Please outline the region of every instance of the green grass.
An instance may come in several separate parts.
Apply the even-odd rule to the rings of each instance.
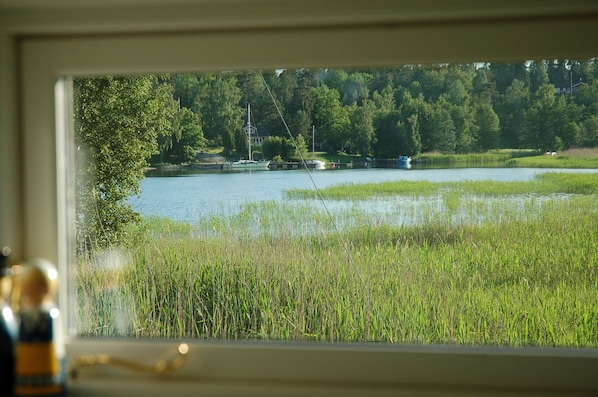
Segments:
[[[425,153],[415,156],[415,162],[432,166],[437,165],[468,165],[466,166],[495,165],[502,164],[514,158],[533,155],[534,154],[528,151],[514,150],[503,150],[499,151],[493,151],[482,153],[456,154]]]
[[[507,161],[507,166],[512,167],[548,168],[598,168],[598,149],[571,149],[553,156],[549,155],[532,156],[516,158]]]
[[[534,181],[504,182],[487,180],[481,181],[443,182],[437,183],[425,181],[399,181],[363,184],[356,184],[350,183],[335,185],[322,189],[318,192],[323,198],[331,200],[366,200],[372,197],[405,196],[428,196],[437,195],[448,190],[457,194],[464,194],[483,196],[501,196],[531,194],[598,194],[598,173],[578,173],[549,172],[538,175]],[[285,193],[288,198],[312,198],[316,196],[314,190],[304,189],[291,189]]]
[[[450,185],[421,183],[409,192],[411,199],[394,202],[390,213],[374,217],[356,204],[367,195],[360,192],[347,208],[329,210],[334,225],[322,208],[307,201],[269,202],[245,206],[236,216],[204,217],[194,226],[155,217],[130,230],[128,245],[92,259],[79,261],[77,273],[79,333],[89,336],[120,335],[144,337],[338,341],[372,341],[396,343],[480,345],[598,347],[598,215],[596,181],[589,176],[548,174],[526,187],[464,182]],[[376,190],[371,190],[370,198],[385,203]]]

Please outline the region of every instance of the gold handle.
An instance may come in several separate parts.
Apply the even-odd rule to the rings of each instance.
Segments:
[[[80,356],[76,357],[69,371],[70,376],[75,380],[78,375],[78,369],[82,367],[87,367],[99,365],[115,365],[133,371],[143,373],[149,373],[159,375],[167,374],[177,370],[184,365],[189,348],[187,344],[183,343],[177,346],[177,356],[170,360],[161,359],[152,365],[145,365],[136,362],[105,354]]]

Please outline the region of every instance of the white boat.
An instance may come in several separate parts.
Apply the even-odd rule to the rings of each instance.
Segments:
[[[325,169],[326,162],[316,159],[310,159],[305,161],[305,165],[309,168],[318,169]],[[315,156],[315,126],[312,126],[312,156],[316,157]]]
[[[308,168],[321,169],[325,169],[325,167],[326,163],[323,161],[315,159],[309,159],[311,160],[306,160],[305,163]]]
[[[247,108],[247,124],[248,150],[248,159],[243,159],[235,161],[230,164],[230,168],[235,169],[268,169],[270,162],[269,160],[252,160],[251,143],[251,136],[252,132],[255,127],[252,127],[251,122],[250,110],[250,106],[248,103]]]
[[[411,168],[411,159],[409,156],[401,155],[397,157],[397,167],[400,168],[407,169]]]

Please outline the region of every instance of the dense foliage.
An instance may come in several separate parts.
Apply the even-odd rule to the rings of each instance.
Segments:
[[[172,100],[172,91],[155,76],[143,77],[104,77],[88,79],[76,79],[74,83],[75,116],[76,172],[77,241],[79,250],[116,243],[127,224],[139,219],[139,215],[125,202],[128,197],[139,192],[140,183],[147,165],[147,158],[158,150],[157,142],[165,142],[164,136],[170,135],[175,120],[176,103]]]
[[[311,150],[315,126],[315,141],[318,149],[334,152],[342,150],[365,156],[393,158],[400,154],[416,155],[423,152],[462,153],[480,152],[498,148],[521,148],[556,151],[572,147],[592,147],[598,145],[598,66],[596,60],[574,61],[555,60],[547,61],[492,64],[430,65],[410,65],[393,68],[360,70],[306,69],[262,72],[224,73],[208,75],[174,75],[165,83],[172,85],[175,98],[179,100],[182,108],[191,109],[196,115],[210,147],[223,147],[225,155],[241,157],[247,152],[247,141],[242,129],[245,119],[244,108],[249,101],[252,106],[252,116],[259,135],[278,139],[273,146],[281,148],[275,154],[268,145],[268,159],[279,155],[288,161],[292,155],[282,140],[290,140],[285,122],[294,137],[302,136]],[[175,162],[184,160],[176,156],[170,159]],[[284,122],[278,113],[280,108]]]

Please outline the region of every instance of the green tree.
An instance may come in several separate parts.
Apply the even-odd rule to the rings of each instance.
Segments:
[[[350,126],[350,122],[347,110],[341,105],[340,98],[340,94],[335,90],[324,85],[314,89],[315,103],[314,112],[316,127],[321,135],[326,147],[330,150],[339,150],[346,140],[346,134],[349,130]]]
[[[174,90],[173,95],[181,108],[184,107],[191,109],[196,110],[195,106],[201,94],[201,80],[203,79],[203,75],[187,74],[178,74],[172,76],[170,80]]]
[[[584,82],[587,84],[593,83],[596,77],[595,76],[595,60],[578,60],[574,61],[571,61],[570,71],[572,72],[572,80],[574,84],[580,81]]]
[[[472,81],[472,96],[474,96],[475,100],[484,100],[491,101],[495,98],[497,94],[496,87],[496,83],[492,79],[492,74],[486,64],[484,67],[481,67],[476,70],[475,75]]]
[[[424,134],[428,139],[423,143],[423,151],[438,151],[444,153],[454,153],[456,148],[456,133],[455,126],[444,102],[440,101],[435,103],[430,106],[429,118],[423,120],[422,139]]]
[[[528,109],[530,101],[530,91],[528,86],[522,81],[515,79],[507,89],[505,93],[498,102],[496,106],[496,112],[500,120],[501,128],[501,140],[503,147],[512,148],[517,148],[519,145],[519,137],[525,132],[526,124],[526,110]]]
[[[593,83],[582,85],[579,90],[573,96],[574,101],[577,105],[582,107],[583,111],[581,117],[586,118],[598,114],[598,80],[591,82]]]
[[[290,148],[289,153],[290,153],[289,158],[291,160],[299,161],[302,159],[306,159],[308,151],[307,146],[305,139],[302,135],[298,135],[298,136],[294,138],[294,141],[287,140],[287,144]]]
[[[530,77],[530,89],[533,94],[542,86],[549,83],[549,79],[545,62],[534,62],[536,61],[530,63],[529,69]],[[521,80],[513,80],[512,85],[515,81],[519,81],[524,82]]]
[[[291,131],[304,137],[311,137],[311,131],[312,123],[309,115],[306,111],[302,110],[298,110],[293,118],[289,127]]]
[[[329,88],[335,90],[340,93],[344,93],[345,83],[346,79],[348,78],[348,72],[342,69],[327,69],[322,72],[321,77],[323,83]]]
[[[493,63],[488,66],[493,76],[498,93],[503,94],[512,83],[516,79],[527,83],[528,79],[528,72],[527,67],[524,62],[507,62],[503,63]]]
[[[266,138],[265,138],[262,144],[262,150],[264,157],[269,158],[274,158],[279,155],[282,159],[282,150],[283,138],[278,136],[271,136]]]
[[[598,147],[598,115],[593,115],[586,119],[583,123],[582,133],[582,145],[588,147]]]
[[[540,87],[536,93],[528,110],[526,119],[527,123],[526,129],[522,136],[523,144],[529,147],[544,151],[555,150],[555,144],[562,141],[561,135],[569,121],[566,112],[565,96],[561,96],[557,98],[555,94],[555,88],[551,83]]]
[[[218,139],[222,142],[225,155],[233,155],[236,151],[243,152],[235,145],[239,140],[237,136],[242,133],[243,117],[246,113],[243,108],[238,106],[242,96],[240,89],[236,85],[237,82],[235,76],[229,73],[222,73],[213,77],[206,88],[208,90],[204,107],[202,110],[203,122],[203,131],[207,139],[212,141]]]
[[[462,153],[469,152],[476,149],[475,140],[474,136],[477,134],[477,127],[474,121],[475,112],[473,108],[470,104],[470,94],[461,80],[457,80],[450,85],[446,93],[441,95],[438,101],[449,113],[452,121],[455,127],[455,150]]]
[[[404,91],[399,109],[400,117],[399,127],[403,128],[402,137],[402,145],[399,149],[399,154],[408,155],[415,155],[421,152],[422,148],[421,128],[422,120],[427,120],[429,105],[424,100],[422,94],[416,97],[412,97],[409,91]]]
[[[571,82],[570,67],[568,60],[561,60],[557,59],[545,63],[547,72],[549,79],[549,83],[557,87],[569,87]]]
[[[156,76],[136,77],[104,77],[74,80],[75,114],[75,143],[79,149],[76,155],[76,180],[77,240],[79,249],[84,250],[119,242],[126,225],[139,220],[139,216],[126,201],[129,196],[139,193],[140,185],[149,156],[157,152],[157,136],[171,134],[173,116],[176,109],[176,103],[172,98],[171,86],[162,84]]]
[[[351,123],[349,141],[351,145],[357,148],[358,153],[364,156],[371,154],[372,146],[375,141],[374,126],[373,121],[374,123],[375,104],[370,100],[365,100],[362,107],[355,105],[349,108],[350,110],[350,119]]]
[[[343,104],[348,105],[353,103],[357,103],[357,105],[362,106],[365,100],[369,99],[369,92],[368,85],[371,79],[371,76],[365,73],[355,72],[349,75],[344,82]]]
[[[406,120],[404,124],[406,129],[405,133],[406,139],[406,145],[405,150],[401,151],[401,153],[405,153],[413,155],[419,154],[422,148],[420,132],[419,114],[411,114]]]
[[[281,73],[274,71],[270,72],[262,72],[263,79],[261,76],[263,90],[256,94],[256,97],[251,99],[252,117],[253,123],[258,126],[260,131],[264,132],[268,135],[282,136],[283,137],[287,135],[286,129],[279,113],[280,111],[288,125],[292,124],[292,118],[287,115],[287,105],[282,98],[289,98],[291,91],[285,90],[282,86],[286,80],[290,80],[288,73],[283,78]]]
[[[199,124],[199,117],[189,109],[183,107],[176,115],[177,136],[179,137],[177,141],[173,146],[173,153],[179,162],[190,162],[195,160],[196,154],[197,151],[205,147],[206,141],[203,135],[203,132]]]
[[[445,82],[447,70],[445,66],[434,65],[421,68],[418,80],[424,96],[426,100],[433,102],[437,101],[440,96],[445,92]]]
[[[397,110],[395,110],[381,115],[376,121],[377,140],[374,146],[374,153],[377,158],[394,158],[403,152],[401,148],[401,144],[404,140],[405,136],[404,131],[401,127],[401,113]]]
[[[316,87],[318,83],[315,73],[309,69],[302,68],[296,71],[297,85],[293,97],[293,101],[294,103],[291,109],[296,110],[303,110],[309,113],[313,110],[313,104],[314,100],[312,94],[312,89]]]
[[[386,86],[381,92],[375,91],[372,95],[372,99],[375,105],[378,116],[383,116],[388,113],[395,109],[396,104],[394,96],[395,90],[390,86]]]
[[[475,114],[475,122],[478,128],[477,135],[477,146],[482,150],[487,150],[499,148],[500,138],[499,118],[489,102],[483,102],[476,105]]]

